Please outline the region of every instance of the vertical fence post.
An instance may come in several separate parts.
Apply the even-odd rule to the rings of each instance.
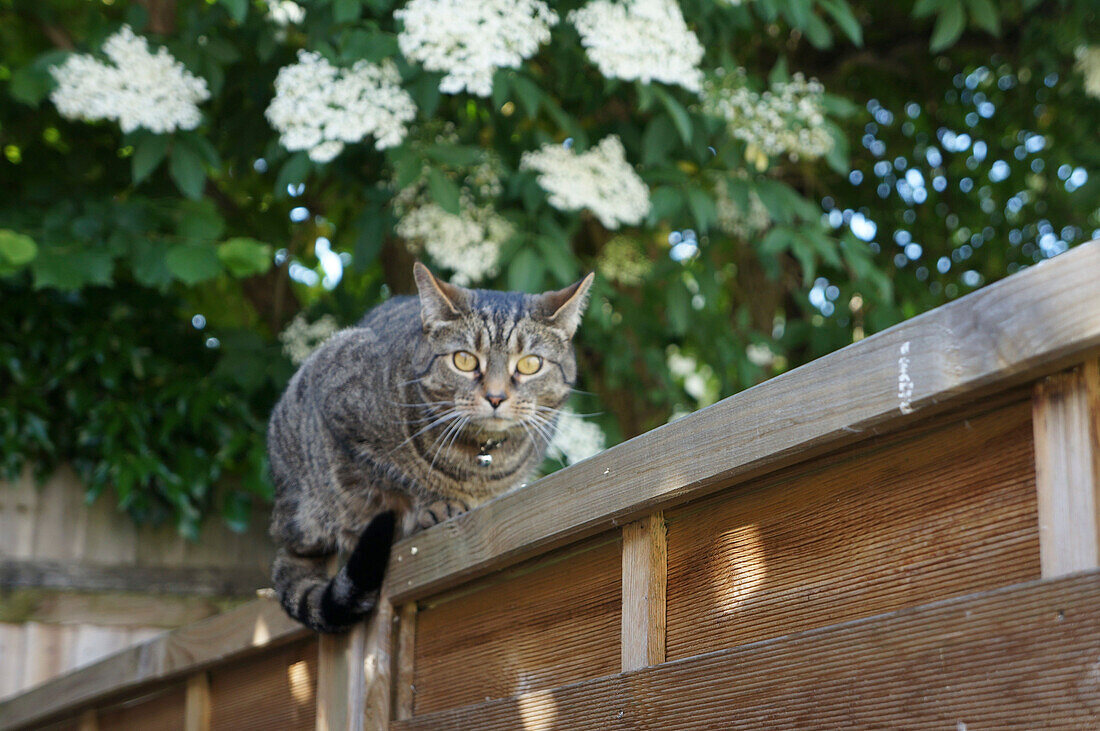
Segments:
[[[396,664],[394,676],[395,696],[395,718],[402,721],[413,717],[415,697],[414,676],[415,663],[414,656],[417,606],[415,602],[408,602],[401,607],[398,614],[396,649]]]
[[[317,679],[317,731],[379,731],[388,728],[390,717],[392,642],[394,611],[384,589],[376,609],[368,619],[343,634],[321,635],[319,642],[319,659]]]
[[[1041,570],[1042,578],[1050,578],[1100,566],[1100,360],[1091,360],[1073,370],[1051,376],[1035,386],[1033,397],[1033,420],[1038,506]]]
[[[209,731],[211,720],[211,704],[209,678],[207,672],[201,672],[188,677],[186,686],[184,727],[186,731]]]
[[[666,532],[663,514],[659,512],[623,527],[622,582],[621,669],[627,671],[663,662],[665,658],[665,639],[666,631],[665,602],[667,571]]]
[[[81,714],[78,725],[78,731],[97,731],[99,730],[97,713],[95,709],[88,709]]]

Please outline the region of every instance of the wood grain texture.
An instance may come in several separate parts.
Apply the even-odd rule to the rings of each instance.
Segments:
[[[362,636],[366,626],[360,623],[347,632],[339,634],[323,634],[319,636],[317,668],[316,727],[318,731],[344,731],[349,728],[350,707],[353,700],[348,696],[352,680],[356,674],[356,666],[362,664],[364,645]]]
[[[186,691],[184,683],[176,683],[135,697],[126,699],[109,707],[97,709],[96,722],[99,731],[132,731],[137,728],[143,731],[185,731],[185,701]]]
[[[1100,361],[1092,360],[1070,371],[1051,376],[1036,385],[1033,402],[1033,415],[1042,573],[1044,577],[1054,577],[1100,566]]]
[[[0,588],[23,588],[34,587],[83,591],[142,591],[164,593],[236,596],[249,595],[270,581],[267,571],[258,567],[180,567],[136,566],[126,567],[83,564],[54,560],[0,560]]]
[[[897,430],[949,406],[1050,373],[1100,349],[1100,298],[1084,296],[1100,282],[1100,242],[1092,242],[817,360],[679,420],[642,435],[397,544],[389,569],[396,602],[417,599],[553,548],[615,527],[652,511],[675,505],[884,430]]]
[[[394,731],[599,729],[603,731],[650,729],[672,731],[683,729],[976,729],[1095,728],[1100,712],[1100,675],[1095,664],[1100,653],[1100,573],[1090,573],[1026,584],[761,642],[610,677],[452,711],[420,716],[393,724]]]
[[[283,731],[311,731],[315,728],[317,672],[317,640],[312,639],[276,648],[263,654],[220,665],[210,671],[211,731],[267,731],[274,728]]]
[[[412,717],[414,710],[414,695],[415,645],[417,605],[411,602],[402,606],[398,612],[398,617],[394,681],[395,700],[394,704],[395,718],[404,719]]]
[[[389,597],[387,588],[384,584],[377,609],[366,623],[364,659],[359,686],[349,692],[363,696],[361,701],[351,701],[362,708],[360,728],[369,731],[387,729],[392,716],[394,691],[393,682],[394,648],[396,611]]]
[[[209,665],[243,655],[263,652],[269,648],[308,636],[310,632],[287,616],[275,600],[260,599],[226,613],[164,634],[116,653],[98,662],[52,680],[15,697],[0,702],[0,728],[9,729],[31,726],[104,695],[133,691],[140,692],[139,688],[203,669]]]
[[[1039,578],[1038,545],[1029,403],[1022,402],[962,421],[937,425],[918,437],[905,435],[865,443],[813,466],[792,469],[740,489],[668,513],[668,659],[673,660],[789,633]]]
[[[584,678],[618,672],[620,660],[619,644],[621,551],[617,537],[518,568],[484,585],[420,608],[417,617],[415,660],[415,710],[417,714],[511,695],[528,690],[553,687]]]
[[[199,672],[187,678],[186,685],[184,726],[186,731],[210,731],[211,725],[211,713],[212,709],[210,683],[209,677],[206,672]]]
[[[663,514],[659,512],[623,527],[622,564],[621,670],[627,671],[664,662],[666,650],[666,590],[667,566],[666,528]]]

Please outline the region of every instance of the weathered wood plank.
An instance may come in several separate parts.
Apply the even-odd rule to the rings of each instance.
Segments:
[[[620,669],[621,573],[622,562],[619,535],[612,534],[520,566],[455,593],[421,603],[417,616],[415,651],[415,713],[423,713],[542,688],[550,688],[587,677],[599,677]]]
[[[368,620],[366,626],[364,661],[359,686],[351,691],[362,696],[362,701],[355,701],[356,705],[362,709],[359,728],[371,731],[387,729],[391,721],[393,697],[394,629],[396,612],[384,585],[377,609]]]
[[[395,718],[404,719],[412,717],[414,709],[415,693],[414,677],[415,643],[417,604],[413,601],[402,606],[398,613],[395,670],[394,676],[395,706]]]
[[[666,597],[667,563],[666,528],[663,514],[659,512],[623,527],[622,572],[621,669],[627,671],[664,662],[666,646]]]
[[[1100,298],[1085,296],[1100,280],[1100,243],[1094,241],[845,348],[679,420],[642,435],[397,544],[389,569],[396,602],[418,599],[522,559],[611,528],[652,511],[692,499],[747,478],[885,430],[895,430],[958,402],[1042,376],[1083,359],[1100,347]]]
[[[56,716],[98,697],[123,692],[199,670],[219,661],[255,652],[310,635],[309,631],[287,616],[276,602],[263,598],[231,611],[159,636],[0,703],[0,728],[20,728]]]
[[[349,690],[357,673],[356,666],[362,667],[364,645],[362,636],[365,632],[365,624],[359,624],[344,634],[320,634],[318,645],[317,700],[316,731],[344,731],[350,728],[349,720],[354,717],[350,712]]]
[[[743,486],[667,512],[668,560],[667,659],[674,660],[781,635],[1040,578],[1030,403],[1026,400],[954,421],[933,420],[918,435],[909,432],[868,440],[823,459],[791,467]]]
[[[312,731],[316,728],[317,702],[317,639],[308,639],[268,650],[262,653],[219,664],[209,669],[211,704],[211,731],[239,731],[243,729],[290,731]]]
[[[676,729],[933,728],[1094,728],[1100,713],[1100,681],[1095,664],[1100,652],[1100,572],[1089,572],[1059,579],[1029,583],[757,643],[556,689],[395,722],[394,731],[553,729]]]
[[[1100,566],[1100,361],[1092,360],[1068,372],[1053,375],[1036,385],[1033,403],[1033,417],[1039,516],[1039,529],[1042,573],[1044,577],[1054,577]]]
[[[237,596],[248,595],[269,583],[271,578],[261,568],[217,567],[102,566],[61,561],[31,560],[0,560],[0,588],[36,587],[40,588],[97,591],[138,591],[162,593],[201,594],[220,596]]]

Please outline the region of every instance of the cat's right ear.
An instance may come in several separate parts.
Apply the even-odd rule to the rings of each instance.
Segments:
[[[421,318],[425,330],[430,330],[433,326],[459,317],[467,299],[465,291],[461,288],[443,281],[434,276],[427,267],[417,261],[414,265],[414,277],[418,290],[421,309]]]

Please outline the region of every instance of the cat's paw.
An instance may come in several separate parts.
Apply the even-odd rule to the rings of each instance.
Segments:
[[[417,523],[420,528],[427,528],[468,511],[469,507],[465,502],[452,498],[437,500],[421,507],[417,514]]]

